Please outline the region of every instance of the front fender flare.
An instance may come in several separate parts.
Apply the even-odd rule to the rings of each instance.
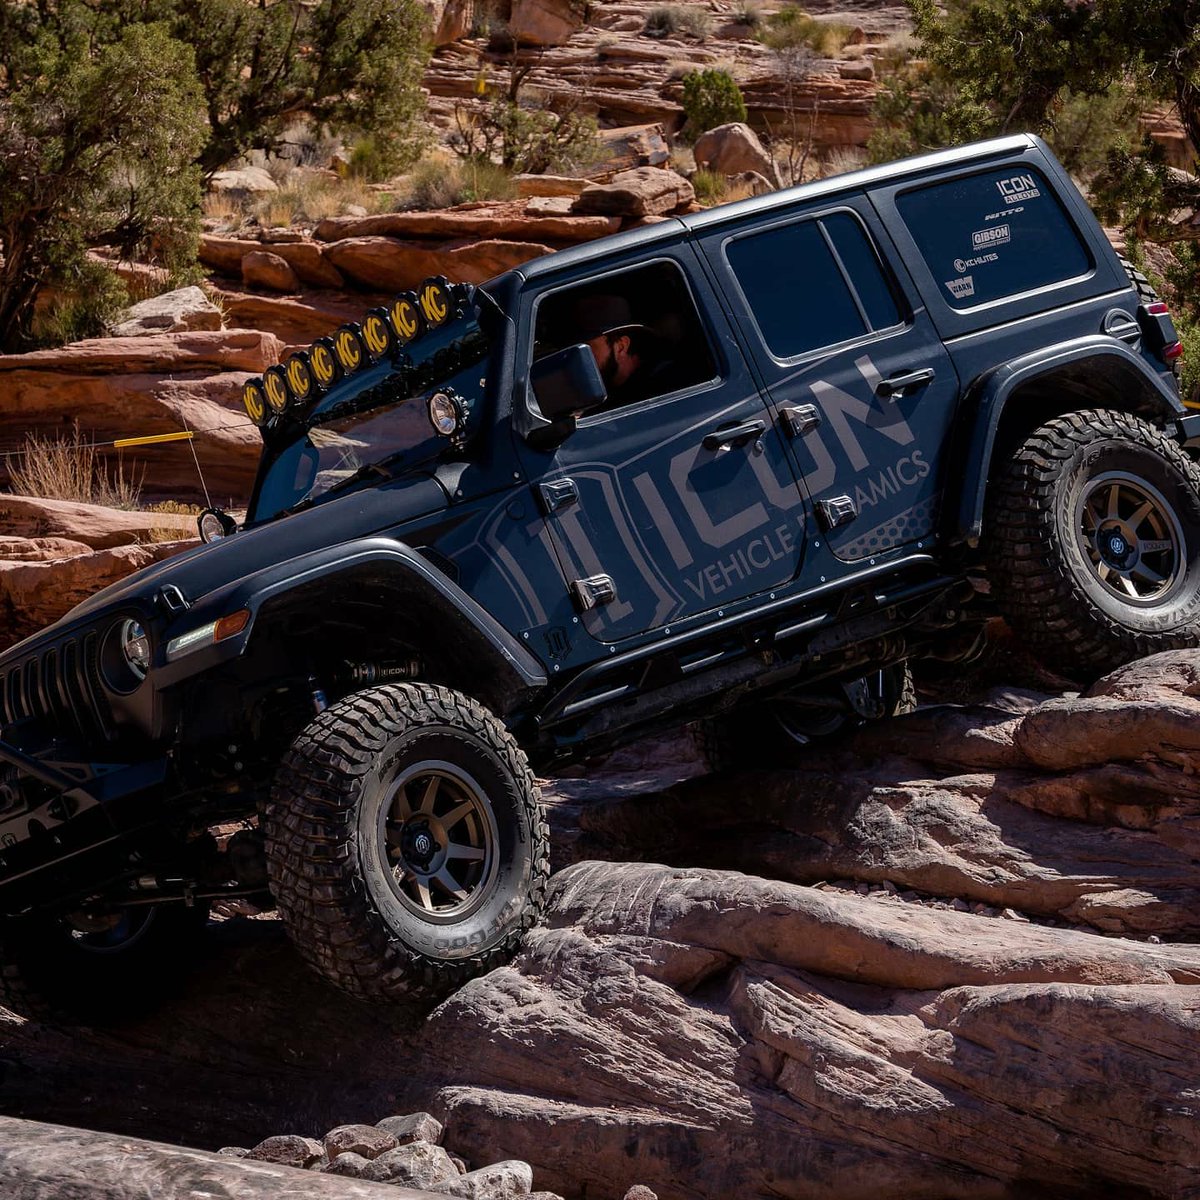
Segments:
[[[1107,335],[1091,335],[1016,358],[985,373],[969,388],[963,407],[967,425],[959,439],[963,484],[949,540],[975,546],[981,538],[989,475],[998,429],[1007,404],[1020,388],[1041,377],[1057,373],[1121,395],[1123,407],[1152,412],[1174,422],[1187,412],[1176,393],[1128,346]],[[1129,389],[1133,389],[1135,404],[1129,405]]]
[[[207,594],[167,629],[164,642],[225,615],[246,608],[252,615],[244,631],[227,640],[167,664],[165,657],[153,672],[159,688],[169,687],[210,667],[243,654],[270,609],[298,592],[341,578],[383,581],[397,588],[437,620],[444,637],[448,628],[477,660],[481,676],[487,677],[489,697],[498,708],[507,708],[548,683],[545,672],[533,655],[468,594],[409,545],[393,538],[374,536],[318,550],[267,568]]]

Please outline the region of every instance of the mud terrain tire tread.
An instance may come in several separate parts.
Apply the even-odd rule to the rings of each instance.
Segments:
[[[543,909],[549,872],[549,834],[536,781],[520,748],[499,721],[476,701],[447,688],[424,683],[381,686],[353,694],[328,708],[301,733],[282,762],[264,817],[269,881],[281,916],[296,947],[309,964],[350,995],[369,1002],[434,1002],[464,983],[511,958],[525,932],[536,923]],[[358,781],[372,769],[376,756],[394,735],[430,723],[431,716],[440,725],[469,730],[493,752],[515,780],[531,835],[532,875],[528,899],[513,926],[497,944],[470,956],[447,961],[412,950],[391,933],[359,870],[355,797]]]
[[[1073,412],[1051,420],[1034,431],[1015,454],[993,489],[987,540],[993,594],[1005,617],[1024,642],[1071,679],[1095,678],[1131,661],[1161,651],[1200,646],[1200,607],[1194,606],[1191,619],[1159,633],[1128,628],[1093,604],[1081,587],[1063,552],[1054,489],[1064,467],[1085,447],[1103,438],[1124,440],[1158,453],[1181,473],[1195,491],[1200,492],[1200,470],[1168,435],[1136,416],[1119,411],[1098,409]]]

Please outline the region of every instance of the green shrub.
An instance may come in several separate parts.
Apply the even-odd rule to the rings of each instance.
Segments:
[[[84,339],[104,336],[131,302],[125,283],[110,269],[90,259],[84,259],[74,263],[60,280],[59,286],[47,310],[34,318],[34,344],[46,347],[59,346]]]
[[[730,73],[721,69],[712,68],[693,72],[684,77],[682,101],[689,131],[695,137],[717,126],[731,122],[744,122],[747,117],[747,109],[740,89]]]
[[[700,168],[692,175],[691,182],[698,202],[706,206],[721,204],[725,198],[727,190],[727,182],[724,176],[705,168]]]
[[[676,36],[687,36],[703,42],[711,32],[712,20],[709,10],[696,6],[671,5],[653,8],[648,15],[643,30],[646,36],[661,38]]]

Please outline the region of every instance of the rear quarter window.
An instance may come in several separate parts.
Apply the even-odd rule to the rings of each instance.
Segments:
[[[912,190],[897,197],[897,208],[947,303],[955,309],[968,309],[1087,275],[1095,263],[1053,190],[1037,170],[1012,166]]]

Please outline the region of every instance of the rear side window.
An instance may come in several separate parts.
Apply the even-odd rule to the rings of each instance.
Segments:
[[[899,324],[901,319],[892,291],[868,236],[857,218],[844,211],[735,239],[726,246],[726,256],[769,351],[777,359],[789,359],[825,347],[861,338],[871,332]]]
[[[943,298],[954,308],[963,309],[1010,297],[1084,275],[1093,267],[1092,259],[1061,204],[1040,173],[1027,167],[1009,167],[909,191],[897,198],[897,208],[939,286]]]

